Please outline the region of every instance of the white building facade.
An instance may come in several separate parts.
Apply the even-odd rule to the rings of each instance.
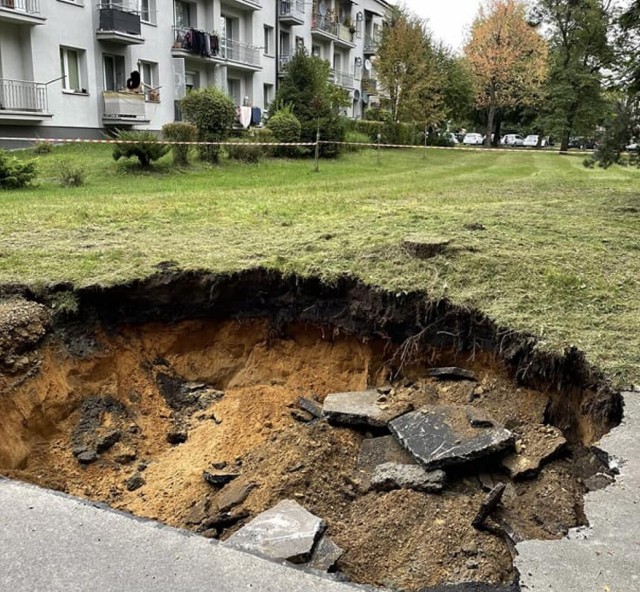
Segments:
[[[226,92],[238,106],[267,109],[292,56],[299,47],[330,62],[332,82],[348,90],[353,101],[346,114],[358,119],[368,104],[375,104],[379,93],[374,57],[390,6],[385,0],[117,0],[96,3],[89,0],[0,0],[0,137],[85,138],[102,137],[107,129],[120,128],[159,130],[164,124],[179,118],[179,101],[189,89],[215,85]],[[143,94],[122,93],[127,79],[133,70],[140,71],[145,90]]]

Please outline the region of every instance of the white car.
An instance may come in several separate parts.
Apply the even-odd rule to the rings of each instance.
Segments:
[[[538,147],[539,135],[529,135],[524,139],[523,146],[526,147]],[[542,147],[547,147],[547,138],[542,138],[540,145]]]
[[[625,148],[625,150],[630,152],[637,151],[638,151],[639,147],[640,147],[638,143],[634,143],[627,145]]]
[[[507,146],[520,147],[524,146],[524,138],[519,134],[508,134],[502,137],[501,144]]]
[[[467,133],[463,139],[463,145],[483,145],[483,138],[482,134],[476,133]]]

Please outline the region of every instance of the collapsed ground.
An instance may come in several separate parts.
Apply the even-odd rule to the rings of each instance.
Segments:
[[[2,362],[0,413],[0,470],[5,476],[25,480],[224,540],[257,515],[284,500],[294,500],[327,523],[327,535],[345,551],[335,568],[352,581],[415,591],[446,582],[482,581],[495,584],[513,581],[512,538],[557,538],[584,521],[581,499],[587,489],[607,485],[612,477],[589,445],[620,420],[619,399],[575,352],[559,358],[540,356],[527,336],[506,335],[479,314],[431,304],[418,295],[399,297],[372,291],[349,279],[334,286],[257,271],[234,276],[167,275],[110,290],[92,289],[66,295],[78,299],[76,318],[50,319],[51,310],[34,302],[27,289],[0,305]],[[482,411],[515,435],[514,451],[523,457],[559,433],[550,426],[561,429],[568,442],[547,455],[539,468],[512,480],[501,456],[447,471],[447,483],[440,494],[404,489],[385,491],[370,488],[372,462],[363,451],[373,442],[390,441],[384,429],[345,425],[316,418],[300,407],[300,396],[321,403],[328,394],[377,388],[380,408],[408,411],[437,404]],[[508,527],[510,536],[471,525],[489,489],[499,482],[508,484],[495,520]],[[430,377],[429,368],[460,365],[474,374],[474,381]],[[240,474],[230,484],[214,487],[203,474]],[[60,291],[40,300],[60,302]]]

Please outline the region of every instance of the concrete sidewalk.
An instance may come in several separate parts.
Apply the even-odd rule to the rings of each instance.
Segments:
[[[197,592],[201,591],[230,592],[250,591],[279,592],[354,592],[360,588],[336,582],[234,550],[207,539],[149,521],[142,520],[70,497],[28,485],[0,479],[0,592]]]
[[[528,541],[518,545],[519,556],[516,561],[516,567],[520,570],[522,590],[553,592],[640,592],[640,392],[624,393],[625,403],[625,416],[622,424],[602,439],[598,446],[606,451],[619,466],[620,474],[613,485],[603,490],[587,494],[585,501],[585,511],[590,527],[572,530],[568,538],[554,542]]]

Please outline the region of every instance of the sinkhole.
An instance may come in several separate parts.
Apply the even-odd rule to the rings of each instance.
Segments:
[[[412,592],[448,584],[481,582],[497,590],[518,580],[512,563],[521,539],[559,539],[571,528],[587,523],[582,509],[584,492],[606,486],[615,478],[603,453],[592,444],[622,419],[621,397],[576,349],[554,355],[539,349],[533,337],[500,328],[483,314],[442,300],[435,302],[422,293],[388,293],[345,276],[331,283],[258,269],[227,275],[165,270],[150,278],[108,288],[61,285],[36,293],[23,286],[7,287],[0,309],[0,475],[71,494],[233,545],[266,513],[287,502],[318,519],[307,548],[280,557],[348,581]],[[261,548],[239,547],[269,555],[269,544]],[[491,495],[499,501],[487,508]]]

